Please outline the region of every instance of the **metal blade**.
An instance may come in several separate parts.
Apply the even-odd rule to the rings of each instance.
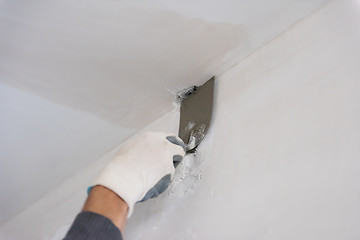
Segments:
[[[197,87],[193,87],[191,92],[186,93],[187,97],[181,102],[180,115],[179,137],[183,140],[187,148],[187,152],[193,152],[203,139],[208,131],[211,119],[213,106],[214,84],[214,77],[201,86]]]

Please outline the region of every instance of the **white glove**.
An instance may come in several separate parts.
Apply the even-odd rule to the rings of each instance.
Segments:
[[[128,217],[130,217],[135,203],[140,201],[144,201],[157,196],[163,192],[168,186],[175,171],[173,161],[180,161],[185,154],[185,146],[181,139],[171,134],[156,132],[148,132],[140,135],[127,144],[122,147],[116,155],[104,168],[92,186],[99,185],[103,186],[113,191],[129,205]]]

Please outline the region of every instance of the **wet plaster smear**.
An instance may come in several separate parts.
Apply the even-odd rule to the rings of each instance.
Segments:
[[[125,239],[306,239],[358,239],[360,235],[360,114],[359,49],[360,33],[360,6],[358,1],[332,1],[272,41],[217,79],[213,124],[208,135],[195,154],[187,156],[178,168],[172,185],[161,197],[138,205],[127,225]],[[87,185],[96,175],[109,158],[116,152],[116,148],[50,192],[20,214],[1,226],[0,239],[61,239],[83,202]],[[179,117],[177,110],[173,110],[143,130],[155,130],[176,131]]]

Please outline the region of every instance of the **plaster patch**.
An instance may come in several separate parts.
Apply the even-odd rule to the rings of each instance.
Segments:
[[[195,123],[193,122],[188,122],[187,127],[186,125],[186,130],[191,130],[195,125]]]

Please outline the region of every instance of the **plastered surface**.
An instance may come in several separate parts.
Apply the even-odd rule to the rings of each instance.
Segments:
[[[360,174],[359,151],[360,137],[359,119],[359,50],[358,43],[360,39],[359,22],[359,3],[350,1],[334,1],[292,28],[218,78],[213,123],[208,135],[200,146],[197,155],[184,159],[171,186],[161,197],[138,205],[126,228],[125,239],[335,239],[357,239],[360,235]],[[61,239],[83,202],[87,185],[116,150],[114,150],[51,192],[0,228],[1,237],[5,239],[38,239],[40,235],[46,239]],[[143,130],[176,130],[179,115],[174,110]]]
[[[2,197],[0,204],[0,224],[6,221],[75,173],[83,169],[130,135],[172,110],[175,92],[191,85],[202,83],[214,75],[220,75],[236,63],[312,12],[326,1],[322,0],[300,1],[296,0],[252,1],[208,1],[200,0],[188,2],[180,1],[118,1],[82,0],[78,1],[62,0],[49,1],[45,0],[26,1],[16,0],[5,0],[0,2],[0,54],[1,108],[0,133],[1,180],[7,183],[0,186]]]
[[[157,199],[152,202],[145,203],[130,221],[125,236],[130,239],[357,239],[360,235],[360,181],[359,120],[360,84],[358,80],[359,72],[357,65],[359,58],[359,6],[357,1],[335,1],[323,8],[315,14],[292,28],[222,76],[217,82],[217,95],[213,126],[209,136],[200,149],[201,181],[191,181],[190,192],[185,195],[179,195],[168,207],[166,200]],[[206,150],[206,156],[202,159],[201,152]],[[165,208],[158,208],[161,203]]]
[[[82,169],[88,166],[89,162],[93,162],[136,131],[132,129],[127,129],[80,111],[62,106],[48,101],[42,98],[0,83],[0,161],[0,191],[2,192],[0,200],[0,222],[2,223],[25,208],[32,202],[37,200],[50,190]]]
[[[39,0],[28,2],[17,0],[3,1],[0,13],[1,21],[0,70],[2,74],[1,81],[43,97],[59,104],[78,109],[128,128],[140,129],[172,109],[173,93],[186,87],[204,82],[214,75],[220,75],[240,60],[285,30],[290,26],[319,7],[324,0],[299,1],[295,0],[278,0],[270,2],[262,0],[249,1],[236,1],[228,0],[220,2],[199,0],[190,2],[164,1],[120,1],[49,1]]]

